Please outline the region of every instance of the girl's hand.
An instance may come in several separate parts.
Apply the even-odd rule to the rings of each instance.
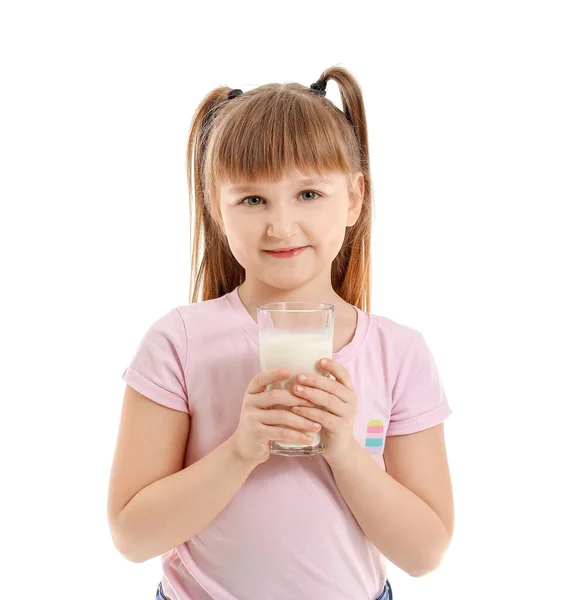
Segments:
[[[270,440],[312,445],[313,439],[309,434],[319,431],[319,426],[305,417],[290,412],[289,408],[299,405],[314,407],[315,405],[303,399],[298,398],[291,392],[285,389],[267,389],[270,385],[290,378],[291,371],[283,369],[272,369],[258,372],[249,383],[242,404],[239,423],[235,433],[231,436],[232,446],[237,456],[256,467],[270,458]]]
[[[336,381],[318,374],[305,373],[306,381],[301,380],[302,375],[298,375],[297,383],[292,392],[297,396],[308,400],[321,408],[312,408],[295,406],[291,410],[296,413],[320,424],[326,431],[326,448],[323,455],[328,462],[340,458],[347,450],[353,440],[353,426],[358,408],[358,401],[350,374],[341,364],[331,359],[322,359],[319,363],[320,369],[325,370],[335,377]],[[298,386],[302,386],[303,390],[299,391]]]

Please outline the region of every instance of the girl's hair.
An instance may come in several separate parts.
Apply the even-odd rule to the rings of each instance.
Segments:
[[[203,283],[203,301],[221,297],[243,283],[245,276],[244,268],[236,261],[220,226],[221,218],[217,187],[224,181],[238,183],[263,179],[276,181],[294,172],[319,175],[329,172],[346,173],[349,177],[349,192],[352,174],[360,171],[364,176],[364,194],[361,212],[355,225],[347,228],[342,248],[332,263],[331,276],[333,289],[347,302],[370,313],[370,247],[372,208],[367,127],[362,92],[355,78],[344,68],[335,66],[323,71],[319,81],[334,80],[339,86],[343,110],[315,91],[298,83],[266,84],[228,100],[229,87],[219,87],[209,93],[198,106],[190,127],[187,152],[187,169],[190,204],[192,263],[190,301],[196,303]],[[198,269],[201,242],[203,242],[203,257]],[[193,216],[192,200],[195,206],[195,220]]]

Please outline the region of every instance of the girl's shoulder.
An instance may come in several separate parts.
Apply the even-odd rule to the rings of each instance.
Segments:
[[[201,319],[217,318],[220,315],[225,312],[226,304],[225,297],[220,297],[218,298],[187,304],[177,306],[172,310],[176,310],[184,320],[191,320],[197,323]]]
[[[388,347],[401,356],[406,354],[410,347],[414,345],[422,335],[420,331],[411,326],[387,316],[370,312],[364,312],[370,320],[370,329],[372,339],[376,338],[379,345]]]
[[[371,321],[372,325],[389,335],[396,337],[402,337],[404,336],[409,337],[419,332],[413,327],[384,315],[371,312],[362,311]]]

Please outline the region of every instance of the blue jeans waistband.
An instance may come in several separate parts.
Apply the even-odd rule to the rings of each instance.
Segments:
[[[393,600],[393,594],[392,590],[391,585],[387,579],[385,585],[383,592],[378,598],[374,600]],[[157,589],[156,596],[156,600],[170,600],[164,595],[162,587],[162,582],[160,582]]]

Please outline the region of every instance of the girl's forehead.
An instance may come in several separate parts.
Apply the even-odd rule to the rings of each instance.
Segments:
[[[220,182],[220,186],[229,191],[239,191],[251,185],[256,186],[283,186],[302,185],[319,184],[330,185],[339,181],[346,176],[342,173],[330,172],[317,173],[311,172],[294,172],[290,174],[285,174],[282,178],[277,180],[265,178],[240,178],[236,181],[225,179]]]

